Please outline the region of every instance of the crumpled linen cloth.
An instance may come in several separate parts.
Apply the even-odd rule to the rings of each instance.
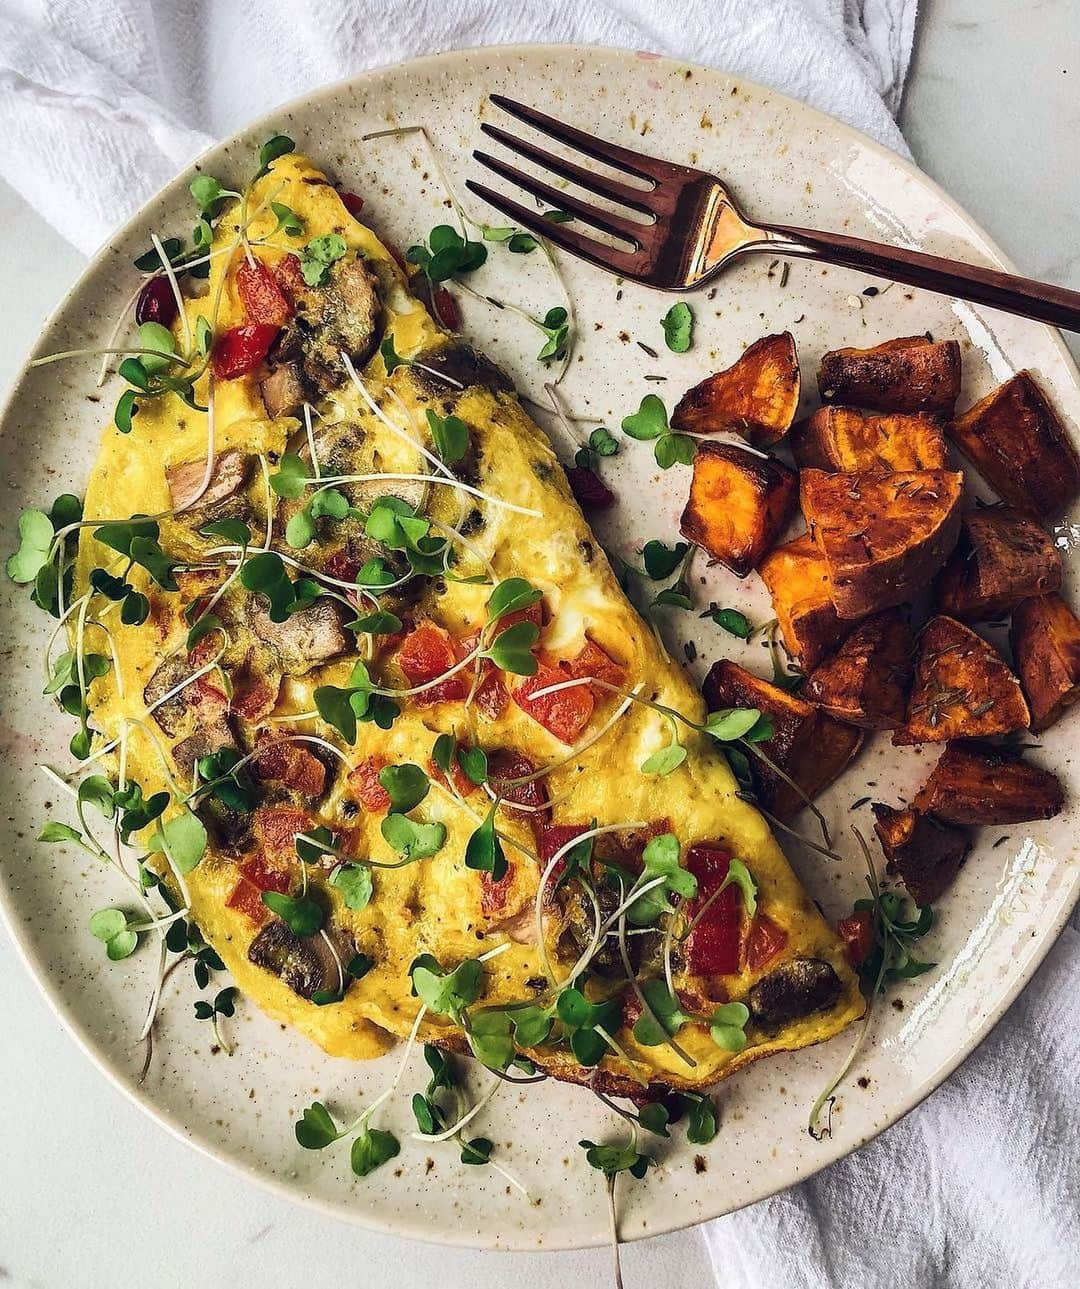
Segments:
[[[657,0],[234,0],[0,0],[0,173],[72,243],[88,254],[126,217],[215,139],[308,89],[371,67],[446,49],[497,43],[578,42],[646,49],[705,63],[767,83],[847,121],[899,151],[907,151],[895,123],[912,44],[917,0],[681,0],[677,24]],[[1069,927],[1030,987],[978,1052],[927,1102],[865,1149],[783,1195],[702,1227],[720,1285],[737,1289],[872,1289],[900,1284],[918,1289],[1051,1289],[1075,1282],[1080,1256],[1080,1054],[1075,1003],[1080,991],[1080,933]]]
[[[681,0],[675,25],[670,7],[659,0],[0,0],[0,174],[72,243],[89,254],[125,219],[211,143],[304,91],[374,67],[448,49],[507,43],[583,43],[643,49],[708,64],[761,81],[841,118],[899,151],[907,151],[890,113],[899,106],[912,41],[917,0]]]

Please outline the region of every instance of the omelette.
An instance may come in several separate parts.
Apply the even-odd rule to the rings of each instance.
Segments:
[[[503,375],[443,325],[412,289],[403,265],[303,155],[277,156],[240,200],[222,197],[208,246],[209,278],[184,297],[166,329],[198,374],[190,390],[132,399],[105,434],[86,492],[85,515],[115,524],[81,529],[73,593],[79,597],[119,572],[148,605],[144,620],[113,624],[115,660],[88,688],[89,728],[128,782],[170,804],[144,834],[170,899],[185,906],[246,997],[335,1056],[370,1060],[406,1036],[474,1056],[498,1072],[516,1065],[628,1098],[709,1086],[756,1058],[829,1039],[864,1012],[864,999],[841,942],[794,875],[762,816],[740,796],[717,729],[750,731],[757,714],[727,713],[711,722],[701,695],[628,600],[573,497],[561,464]]]

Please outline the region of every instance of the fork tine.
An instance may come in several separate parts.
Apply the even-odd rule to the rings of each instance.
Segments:
[[[490,94],[491,102],[515,118],[595,159],[642,178],[661,182],[665,180],[694,178],[699,173],[689,168],[673,164],[614,144],[604,142],[589,134],[523,104],[499,94]]]
[[[480,129],[490,137],[538,165],[583,188],[609,200],[620,203],[646,214],[655,213],[647,201],[648,190],[640,189],[584,168],[572,162],[518,138],[499,128],[483,122]]]
[[[564,223],[554,223],[545,219],[536,212],[471,179],[466,181],[466,187],[473,193],[534,234],[599,267],[621,275],[634,277],[641,268],[641,261],[637,253],[607,246],[571,229]]]
[[[495,173],[556,209],[562,209],[608,234],[628,240],[637,248],[642,244],[642,236],[650,226],[635,222],[613,213],[600,210],[482,151],[474,150],[473,157]]]

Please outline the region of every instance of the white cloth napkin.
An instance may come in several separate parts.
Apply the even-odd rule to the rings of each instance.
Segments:
[[[96,249],[114,227],[212,141],[304,90],[370,67],[448,48],[512,42],[582,42],[648,49],[710,64],[767,83],[852,123],[899,151],[907,151],[891,115],[898,108],[910,54],[917,0],[681,0],[677,14],[651,0],[195,0],[0,0],[0,174],[85,253]],[[1080,1254],[1080,1050],[1074,1018],[1080,983],[1080,934],[1069,928],[1035,981],[987,1042],[940,1091],[872,1145],[788,1193],[702,1228],[720,1284],[737,1289],[810,1289],[905,1285],[933,1289],[1053,1287],[1073,1283]]]

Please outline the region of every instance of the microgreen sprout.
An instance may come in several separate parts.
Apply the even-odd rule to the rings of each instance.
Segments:
[[[677,463],[692,464],[696,450],[694,440],[689,436],[673,432],[669,424],[666,408],[658,396],[650,394],[643,397],[638,411],[624,418],[620,426],[628,436],[639,440],[654,441],[654,455],[658,465],[665,470]]]
[[[194,1004],[194,1013],[197,1019],[210,1020],[217,1043],[227,1055],[232,1053],[232,1047],[224,1040],[219,1027],[219,1017],[233,1017],[235,1010],[235,1003],[240,991],[234,986],[227,986],[217,993],[212,1002],[199,999]]]

